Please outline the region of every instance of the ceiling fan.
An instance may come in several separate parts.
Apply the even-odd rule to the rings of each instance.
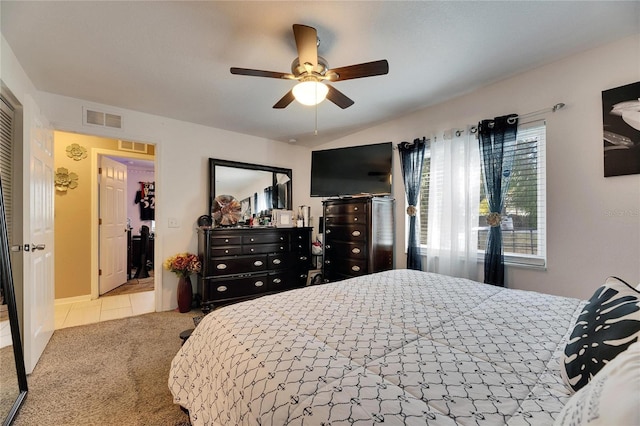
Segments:
[[[326,81],[332,82],[388,74],[388,60],[381,60],[342,67],[329,69],[327,61],[319,55],[317,49],[319,42],[316,29],[305,25],[294,24],[293,29],[298,55],[291,65],[291,73],[285,73],[233,67],[229,69],[232,74],[294,80],[299,82],[272,107],[278,109],[286,108],[294,99],[306,105],[316,105],[326,98],[344,110],[354,104],[354,101],[332,86],[326,83]]]

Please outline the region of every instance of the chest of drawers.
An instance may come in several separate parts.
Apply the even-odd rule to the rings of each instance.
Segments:
[[[206,313],[217,305],[229,303],[264,294],[300,287],[306,284],[307,275],[311,265],[311,228],[216,228],[212,229],[200,228],[198,232],[198,253],[202,262],[202,269],[198,276],[198,291],[202,299],[202,310]]]
[[[393,199],[386,197],[359,197],[355,198],[333,199],[323,201],[324,241],[324,251],[323,274],[325,280],[334,281],[389,269],[393,269],[393,250],[394,232]]]

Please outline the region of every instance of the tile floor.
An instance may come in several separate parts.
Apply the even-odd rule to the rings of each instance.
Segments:
[[[63,304],[56,303],[55,308],[55,330],[59,329],[139,315],[155,311],[155,304],[154,291],[146,291],[137,293],[127,294],[100,298],[95,300]]]

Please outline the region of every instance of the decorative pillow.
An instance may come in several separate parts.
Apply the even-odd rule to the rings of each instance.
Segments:
[[[638,401],[638,393],[640,389],[640,343],[634,343],[625,351],[620,354],[602,368],[589,383],[572,396],[564,407],[555,421],[554,426],[601,426],[624,425],[640,425],[640,405]]]
[[[640,292],[617,277],[609,277],[603,286],[598,289],[591,298],[578,318],[569,340],[564,351],[564,362],[561,369],[562,379],[573,391],[577,391],[588,383],[605,364],[613,359],[640,338]]]

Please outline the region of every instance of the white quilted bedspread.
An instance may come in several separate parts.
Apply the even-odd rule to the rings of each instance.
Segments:
[[[568,331],[585,303],[580,300],[490,286],[468,280],[409,270],[394,270],[343,281],[290,291],[220,308],[205,317],[173,360],[169,378],[169,386],[176,402],[190,411],[192,425],[370,425],[381,423],[388,425],[550,425],[570,396],[559,374],[559,360]]]

